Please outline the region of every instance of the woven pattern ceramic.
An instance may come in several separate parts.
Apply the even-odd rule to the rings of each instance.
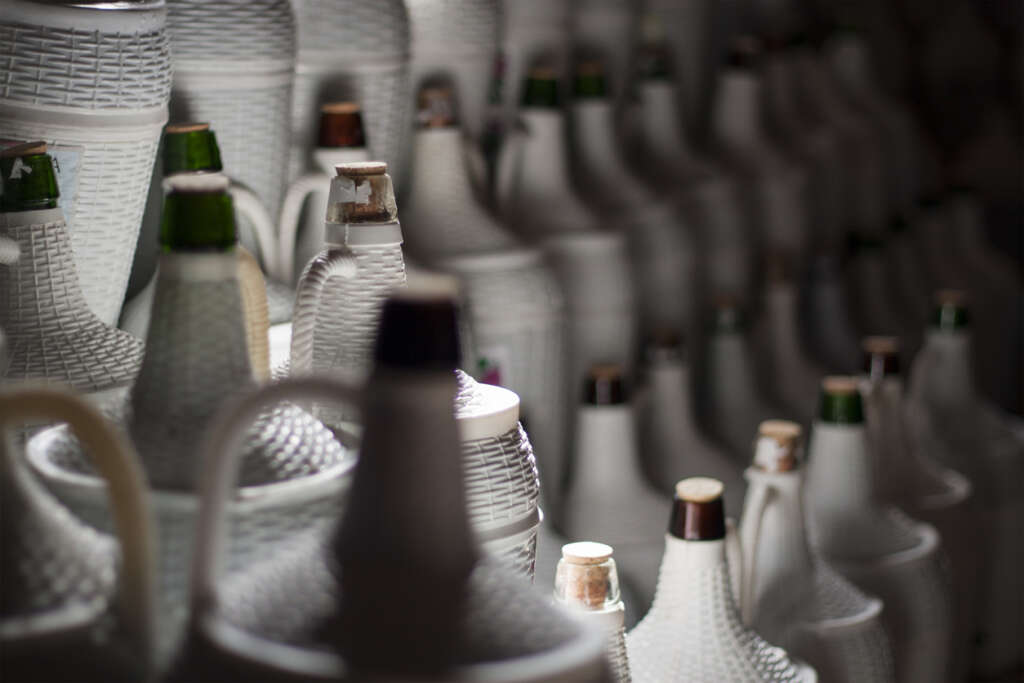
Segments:
[[[85,300],[105,324],[115,324],[123,300],[160,133],[167,118],[166,106],[170,93],[170,58],[162,8],[158,2],[143,9],[120,10],[75,8],[51,4],[15,2],[4,2],[0,31],[0,129],[4,138],[12,140],[45,140],[61,162],[58,176]]]
[[[64,383],[85,394],[113,391],[117,395],[102,399],[104,407],[122,397],[136,375],[142,356],[142,342],[129,334],[105,325],[90,309],[80,288],[70,242],[60,209],[52,209],[0,215],[0,235],[14,241],[20,253],[17,262],[0,266],[0,325],[8,337],[7,363],[2,367],[2,376],[9,379],[46,381]]]
[[[407,12],[403,0],[298,0],[293,3],[296,18],[298,51],[292,109],[292,151],[289,175],[293,179],[306,168],[314,145],[319,106],[325,102],[349,100],[358,102],[362,108],[368,146],[372,158],[386,160],[395,177],[400,177],[403,168],[410,116],[409,69],[409,29]]]

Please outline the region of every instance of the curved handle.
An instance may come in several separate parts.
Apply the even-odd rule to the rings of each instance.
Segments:
[[[280,277],[280,266],[277,262],[277,240],[275,226],[270,214],[264,204],[254,192],[232,178],[228,190],[237,212],[246,218],[253,227],[260,256],[267,272],[272,274],[276,277]]]
[[[20,259],[20,247],[16,241],[0,235],[0,265],[13,265]]]
[[[330,184],[330,179],[326,174],[317,173],[305,175],[299,178],[288,188],[282,206],[280,217],[279,242],[277,246],[278,264],[282,281],[291,283],[294,276],[294,263],[301,210],[308,196],[318,190],[322,190],[325,184]]]
[[[264,276],[255,257],[244,247],[239,244],[236,248],[239,260],[239,283],[245,315],[247,338],[249,345],[249,354],[252,368],[258,380],[264,382],[270,379],[269,325],[269,307]]]
[[[155,661],[156,597],[156,541],[145,477],[135,451],[123,434],[106,421],[96,408],[66,391],[42,386],[22,385],[13,390],[0,390],[0,427],[5,432],[26,421],[66,422],[89,454],[99,474],[106,482],[116,530],[121,548],[121,566],[118,580],[117,609],[125,634],[132,639],[149,672]]]
[[[726,530],[725,543],[725,550],[728,561],[730,585],[736,603],[741,602],[742,577],[744,563],[741,545],[735,523],[732,518],[727,517],[725,521]]]
[[[745,625],[750,626],[754,617],[753,592],[756,576],[756,558],[764,513],[773,492],[770,485],[751,482],[744,502],[743,519],[739,532],[739,550],[741,561],[741,569],[738,574],[739,578],[736,597],[740,604],[742,618]]]
[[[290,372],[297,375],[310,374],[313,370],[313,353],[316,318],[323,290],[330,278],[336,276],[347,278],[355,277],[357,270],[355,255],[347,247],[332,247],[315,257],[307,266],[299,282],[293,316],[293,327],[290,352]]]
[[[223,511],[237,485],[243,444],[248,428],[268,407],[283,401],[314,401],[327,403],[342,402],[361,408],[362,393],[354,384],[337,378],[305,377],[287,379],[272,383],[238,398],[220,409],[206,431],[200,446],[198,462],[202,463],[199,518],[192,570],[193,603],[192,610],[193,619],[200,619],[211,608],[216,606],[216,586],[224,561],[221,549],[228,525]]]
[[[513,199],[513,195],[518,182],[518,177],[521,171],[523,153],[527,134],[519,128],[513,128],[506,137],[504,143],[500,149],[495,167],[494,200],[499,213],[504,215],[512,208],[509,204]]]

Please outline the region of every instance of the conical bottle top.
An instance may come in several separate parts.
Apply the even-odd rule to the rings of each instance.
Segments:
[[[460,363],[460,343],[457,316],[458,281],[450,276],[417,274],[409,277],[407,288],[395,290],[383,306],[376,340],[375,357],[377,365],[412,370],[454,370]]]
[[[604,406],[625,404],[627,400],[627,393],[622,367],[614,364],[599,364],[591,367],[584,381],[583,402],[587,405]]]
[[[762,55],[763,49],[759,40],[751,35],[735,37],[727,50],[726,61],[727,66],[734,69],[752,70],[757,67]]]
[[[719,295],[715,300],[713,327],[715,333],[722,334],[735,334],[742,331],[744,323],[742,314],[737,299],[729,295]]]
[[[168,125],[165,129],[163,152],[163,174],[167,176],[179,173],[196,172],[220,172],[223,168],[218,144],[214,133],[208,123],[189,122]]]
[[[417,100],[418,107],[416,120],[419,128],[451,128],[457,126],[456,105],[454,90],[450,85],[429,85],[420,89]]]
[[[674,500],[668,530],[671,535],[682,540],[695,541],[712,541],[725,539],[724,486],[720,480],[703,477],[695,477],[682,480],[676,484]]]
[[[598,611],[617,605],[620,601],[620,590],[616,564],[613,558],[613,548],[606,544],[588,541],[565,544],[562,548],[562,556],[556,568],[554,595],[555,600],[564,605],[589,611]]]
[[[391,178],[387,173],[387,163],[382,161],[361,161],[335,165],[337,176],[332,179],[327,212],[327,222],[338,224],[383,224],[392,223],[397,220],[397,206]]]
[[[183,173],[166,178],[168,194],[165,199],[160,240],[165,251],[215,251],[228,249],[234,246],[237,240],[233,203],[227,191],[229,182],[222,174]]]
[[[899,338],[894,336],[870,336],[863,339],[861,344],[864,355],[863,369],[873,381],[887,376],[898,375],[900,371],[899,362]]]
[[[753,461],[753,465],[756,469],[767,472],[787,472],[795,469],[799,466],[802,431],[801,426],[794,422],[782,420],[767,420],[760,423]]]
[[[56,208],[59,191],[52,159],[47,152],[46,142],[36,141],[15,145],[0,151],[0,212],[18,212]]]
[[[322,105],[320,109],[320,118],[318,140],[318,148],[361,148],[366,146],[362,114],[360,106],[354,102],[334,102]]]
[[[525,108],[543,108],[554,109],[560,106],[558,75],[554,68],[544,65],[531,68],[524,82],[521,106]]]
[[[935,294],[935,304],[930,321],[932,327],[940,330],[949,332],[965,330],[969,324],[969,314],[966,293],[960,290],[941,290]]]
[[[863,423],[863,409],[857,379],[849,376],[827,376],[822,381],[821,404],[820,417],[821,421],[830,424],[847,424],[854,425]]]
[[[597,60],[585,60],[577,64],[573,84],[573,94],[576,99],[604,98],[608,95],[603,65]]]

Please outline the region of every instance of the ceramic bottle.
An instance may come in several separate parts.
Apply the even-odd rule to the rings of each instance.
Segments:
[[[616,683],[629,683],[631,679],[625,641],[624,617],[625,611],[620,592],[616,565],[611,546],[598,542],[583,541],[563,545],[556,572],[554,586],[554,601],[578,618],[604,630],[607,638],[607,656],[612,669],[612,680]]]
[[[940,538],[934,527],[914,520],[878,499],[861,397],[855,377],[833,377],[823,379],[819,418],[813,425],[806,481],[806,500],[812,547],[846,578],[862,589],[881,598],[886,606],[882,618],[891,639],[897,681],[943,680],[951,662],[952,613],[947,574],[944,570]]]
[[[0,199],[0,236],[7,244],[7,253],[0,267],[0,326],[7,336],[8,353],[0,374],[6,380],[28,380],[66,384],[89,399],[98,407],[107,411],[121,403],[136,375],[142,356],[142,342],[127,333],[107,325],[92,311],[83,294],[64,212],[57,206],[59,192],[53,159],[45,142],[12,146],[0,153],[0,175],[4,187]]]
[[[909,515],[933,525],[939,532],[949,561],[955,622],[952,661],[952,679],[961,681],[966,676],[973,632],[976,626],[980,555],[973,546],[973,530],[976,519],[972,485],[966,477],[936,460],[914,438],[908,425],[898,339],[894,337],[869,337],[862,340],[864,362],[861,386],[869,438],[874,458],[873,466],[880,499],[901,508]]]
[[[0,116],[1,146],[14,141],[44,140],[59,164],[58,181],[64,195],[59,205],[68,223],[71,245],[84,299],[103,324],[115,324],[124,298],[138,237],[143,208],[162,128],[167,121],[171,82],[171,59],[163,0],[31,2],[4,0],[0,14],[0,39],[13,56],[0,67],[0,79],[5,85]]]
[[[62,390],[26,386],[0,389],[0,510],[0,536],[3,540],[0,568],[4,577],[0,590],[0,669],[6,679],[61,681],[142,680],[153,672],[156,573],[153,564],[154,536],[144,478],[134,453],[123,437],[92,406]],[[86,448],[109,491],[116,520],[116,538],[98,533],[78,521],[33,478],[10,436],[21,423],[38,421],[66,422]]]
[[[349,101],[358,103],[363,111],[370,157],[387,162],[398,177],[404,170],[407,133],[410,122],[410,32],[408,11],[403,0],[297,0],[293,5],[295,15],[297,48],[295,82],[292,103],[292,138],[288,177],[295,180],[310,164],[310,155],[315,146],[319,106],[326,102]]]
[[[661,548],[660,521],[669,509],[668,500],[651,488],[642,475],[633,407],[629,401],[625,379],[620,366],[592,366],[585,382],[577,415],[571,476],[565,499],[562,528],[569,539],[603,538],[614,545],[622,576],[634,591],[637,603],[633,608],[638,615],[644,614],[653,597]]]
[[[385,162],[353,162],[336,166],[337,175],[332,179],[325,226],[326,236],[324,249],[308,263],[299,283],[291,344],[291,373],[298,374],[340,369],[362,380],[370,369],[370,355],[380,307],[391,289],[405,285],[405,269],[402,251],[402,232],[398,219],[393,187]],[[338,413],[326,412],[322,417],[329,426],[342,419]]]
[[[331,102],[321,105],[316,148],[311,151],[315,170],[292,181],[282,204],[280,226],[280,243],[278,247],[278,256],[284,282],[296,282],[305,266],[321,249],[325,238],[323,218],[328,207],[328,195],[326,191],[335,172],[335,167],[340,164],[370,160],[361,107],[354,102]]]
[[[1023,561],[1018,540],[1024,532],[1024,497],[1021,486],[1024,466],[1024,442],[1006,414],[999,411],[978,394],[973,376],[969,311],[963,291],[939,291],[923,346],[912,366],[909,395],[910,421],[913,437],[922,450],[965,475],[973,483],[977,525],[986,530],[985,541],[981,546],[981,573],[979,603],[980,624],[972,660],[972,674],[993,677],[1014,671],[1024,657],[1019,639],[1011,635],[1024,617],[1024,584],[1017,569]],[[971,547],[977,552],[977,541]]]
[[[474,193],[467,167],[466,141],[458,126],[452,89],[427,86],[419,96],[418,129],[414,134],[409,194],[403,206],[403,230],[410,253],[428,265],[453,274],[460,278],[464,315],[474,338],[475,355],[465,358],[471,373],[480,381],[505,386],[520,395],[522,419],[527,425],[545,484],[543,492],[547,514],[555,514],[559,485],[564,478],[567,423],[565,337],[561,316],[565,307],[562,293],[539,248],[521,244],[487,211]]]
[[[213,453],[236,453],[240,440],[237,427],[272,402],[309,396],[320,402],[354,397],[351,389],[331,378],[287,380],[252,396],[211,431],[204,449],[207,467],[202,550],[196,569],[196,634],[220,655],[278,680],[335,680],[351,677],[390,680],[506,680],[510,681],[605,680],[604,637],[572,621],[513,574],[483,557],[471,533],[457,423],[451,408],[456,399],[459,350],[454,281],[442,276],[423,276],[385,302],[375,346],[375,367],[361,399],[364,411],[361,453],[344,516],[324,545],[294,547],[258,568],[277,578],[277,590],[260,593],[237,591],[220,574],[224,525],[217,523],[238,464],[237,455],[217,461]],[[300,619],[281,619],[285,605],[304,605]]]
[[[224,403],[235,400],[255,383],[247,343],[237,255],[234,215],[225,177],[218,174],[179,174],[170,178],[161,238],[164,246],[145,355],[128,403],[121,412],[151,487],[160,542],[158,559],[160,571],[159,666],[166,666],[178,646],[187,615],[189,586],[188,573],[196,531],[197,489],[201,481],[198,454],[201,432]],[[231,567],[236,570],[293,535],[326,523],[333,515],[339,491],[347,486],[354,455],[340,445],[325,427],[293,404],[270,409],[246,434],[245,464],[241,478],[242,489],[231,496]],[[78,516],[101,531],[112,527],[108,498],[76,439],[62,426],[38,433],[29,443],[28,458],[38,477]]]
[[[749,483],[739,531],[743,555],[740,603],[745,625],[814,666],[823,681],[894,681],[893,665],[888,639],[882,624],[883,602],[861,592],[819,557],[812,554],[806,537],[804,507],[802,499],[803,475],[802,429],[797,423],[775,420],[761,422],[752,463],[745,474]]]
[[[541,64],[549,66],[554,72],[555,76],[563,85],[568,82],[570,43],[571,0],[502,0],[502,21],[501,68],[499,74],[506,131],[514,125],[522,106],[530,106],[525,99],[527,94],[523,86],[530,71]]]
[[[574,55],[578,58],[602,64],[608,79],[608,96],[617,115],[624,104],[632,78],[632,50],[637,32],[638,5],[627,0],[574,0],[570,20],[570,32]]]
[[[627,636],[627,647],[634,681],[817,681],[818,677],[812,668],[791,659],[782,649],[770,645],[753,631],[743,625],[731,585],[724,506],[722,501],[723,485],[716,480],[698,477],[680,481],[676,486],[654,602],[646,616]]]

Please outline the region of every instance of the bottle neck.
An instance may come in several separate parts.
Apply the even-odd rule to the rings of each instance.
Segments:
[[[575,457],[572,488],[579,492],[593,492],[596,496],[603,492],[614,492],[617,497],[629,496],[629,491],[646,491],[646,485],[639,468],[639,456],[636,445],[636,434],[633,410],[630,404],[601,406],[581,405],[577,412]]]
[[[652,399],[659,406],[671,407],[673,412],[672,417],[673,422],[682,427],[686,433],[699,434],[695,421],[694,412],[689,389],[691,385],[691,371],[687,363],[681,359],[654,361],[648,373]],[[656,406],[651,408],[657,410]]]
[[[566,158],[564,119],[560,110],[535,109],[522,110],[520,116],[528,130],[523,151],[522,165],[519,172],[520,194],[520,203],[543,199],[559,200],[572,192]]]
[[[846,517],[859,515],[872,506],[874,497],[874,483],[872,462],[869,454],[866,430],[863,423],[851,424],[841,424],[827,423],[819,420],[814,423],[810,442],[807,472],[808,500],[811,515],[821,520],[824,527],[828,525],[828,520],[840,520]]]
[[[649,152],[671,160],[674,165],[690,159],[692,154],[683,132],[683,116],[678,105],[679,96],[677,87],[667,80],[646,80],[640,85],[640,122]]]
[[[577,161],[584,176],[628,177],[629,173],[622,164],[616,146],[616,139],[613,108],[610,100],[589,98],[575,101],[572,105],[574,148]]]
[[[732,70],[724,73],[719,82],[712,124],[715,135],[728,147],[744,149],[759,143],[762,138],[761,130],[760,85],[758,78],[751,73]]]
[[[947,331],[931,329],[927,332],[924,347],[921,354],[927,361],[927,367],[915,368],[915,372],[921,372],[929,390],[930,398],[947,405],[964,405],[975,402],[976,398],[971,361],[971,340],[970,333],[966,331]]]

